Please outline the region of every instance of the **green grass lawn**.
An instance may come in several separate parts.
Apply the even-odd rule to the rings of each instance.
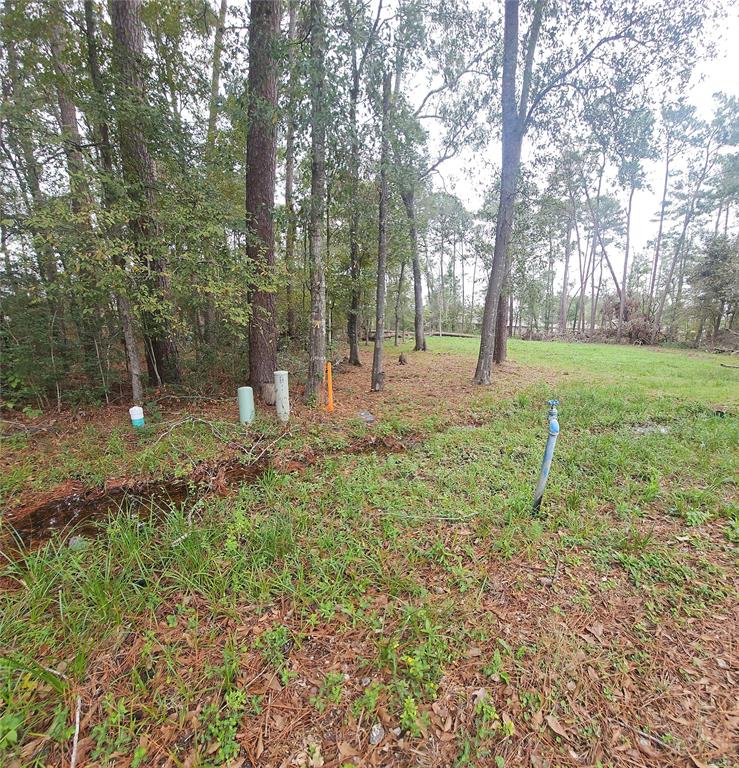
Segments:
[[[596,377],[623,384],[633,384],[643,391],[659,394],[667,394],[711,404],[736,404],[739,400],[739,370],[720,366],[722,361],[737,364],[735,360],[703,352],[605,344],[524,341],[513,339],[509,342],[510,360],[524,365],[541,367],[577,375],[582,378]],[[479,347],[478,339],[461,339],[449,337],[428,337],[429,351],[468,355],[476,359]]]
[[[512,342],[510,359],[521,367],[521,391],[503,400],[491,390],[476,391],[465,405],[469,420],[436,431],[394,418],[362,429],[416,438],[403,453],[332,452],[302,471],[270,471],[225,497],[207,496],[192,504],[135,516],[123,510],[103,526],[99,536],[68,545],[58,539],[5,565],[0,574],[0,765],[59,766],[69,760],[78,701],[82,717],[79,765],[339,765],[687,765],[690,757],[725,768],[732,764],[729,717],[735,694],[726,672],[736,631],[736,545],[739,541],[736,477],[739,430],[736,417],[715,412],[737,402],[736,370],[724,369],[712,356],[616,346]],[[529,507],[546,437],[546,399],[559,395],[561,432],[542,515],[533,518]],[[439,355],[442,385],[445,354],[476,355],[474,340],[429,339],[430,354]],[[330,437],[319,429],[299,437],[320,452]],[[527,369],[551,369],[553,383]]]

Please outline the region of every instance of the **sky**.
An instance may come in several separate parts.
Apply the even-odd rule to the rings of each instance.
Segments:
[[[707,32],[716,49],[716,55],[701,61],[697,66],[686,94],[688,102],[696,107],[699,118],[708,119],[712,117],[714,103],[713,94],[719,91],[739,97],[739,4],[729,9],[726,24]],[[494,142],[489,145],[481,157],[466,151],[446,162],[434,179],[435,187],[456,194],[471,212],[480,208],[485,188],[489,185],[491,168],[500,165],[500,142]],[[633,254],[643,251],[656,234],[656,217],[660,206],[664,169],[663,160],[646,161],[644,165],[647,178],[647,189],[636,191],[633,205],[631,234]],[[624,255],[614,252],[614,267],[620,275]],[[434,143],[434,125],[427,125],[432,143]],[[524,141],[523,162],[527,160],[527,147]]]

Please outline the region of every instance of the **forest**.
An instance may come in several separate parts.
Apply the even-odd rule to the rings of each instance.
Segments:
[[[724,0],[2,0],[0,15],[0,768],[732,768],[739,753],[737,562],[739,539],[739,332],[735,318],[739,294],[739,10]]]
[[[493,361],[505,360],[507,336],[730,347],[737,299],[738,106],[736,96],[716,93],[711,118],[701,118],[683,95],[697,61],[712,54],[703,34],[720,19],[718,7],[687,8],[682,2],[547,5],[544,1],[495,7],[403,0],[391,6],[364,1],[211,4],[202,0],[97,3],[7,0],[2,15],[2,326],[2,399],[6,407],[58,408],[83,402],[142,401],[144,387],[183,383],[198,392],[250,381],[258,389],[272,380],[279,352],[305,382],[305,399],[320,397],[326,359],[359,364],[359,343],[372,340],[377,348],[412,334],[416,351],[425,349],[427,334],[480,334],[476,381],[490,383]],[[475,210],[445,188],[442,170],[459,157],[478,158],[489,170]],[[660,186],[648,241],[637,250],[631,237],[634,195],[647,184],[645,163],[659,163]],[[373,390],[382,386],[381,353],[367,379]]]

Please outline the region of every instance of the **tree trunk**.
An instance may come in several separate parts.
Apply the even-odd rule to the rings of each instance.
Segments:
[[[398,345],[400,318],[400,314],[404,275],[406,264],[405,258],[401,263],[401,267],[398,282],[398,286],[395,305],[395,316],[394,339],[394,346]]]
[[[568,215],[566,231],[564,262],[563,287],[560,298],[558,322],[558,329],[560,334],[564,334],[566,329],[567,312],[568,304],[569,272],[569,265],[571,253],[571,241],[573,217]]]
[[[472,326],[474,322],[474,308],[476,288],[476,280],[477,264],[478,256],[477,249],[475,249],[475,254],[473,262],[473,266],[472,281],[470,296],[470,326]]]
[[[228,0],[221,0],[217,25],[214,37],[209,106],[206,146],[208,152],[212,153],[214,147],[217,123],[219,90],[220,84],[221,63],[223,47],[223,39]]]
[[[496,315],[495,341],[494,346],[494,362],[498,364],[504,363],[507,357],[507,345],[508,329],[507,325],[508,313],[508,296],[505,291],[500,293]]]
[[[216,137],[223,44],[223,40],[228,4],[227,0],[221,0],[217,24],[214,37],[211,71],[211,78],[205,153],[206,164],[211,165],[215,157]],[[212,294],[208,292],[202,325],[201,339],[204,345],[213,345],[216,328],[216,308]],[[227,234],[224,228],[222,235],[225,250],[229,248]],[[217,265],[210,263],[208,269],[217,269]]]
[[[424,327],[424,318],[422,284],[422,277],[418,244],[415,205],[415,194],[412,186],[401,191],[401,196],[403,201],[408,223],[412,265],[414,290],[414,336],[415,340],[414,351],[426,351],[426,343]]]
[[[692,237],[687,240],[680,257],[675,298],[672,310],[672,317],[670,327],[668,333],[670,340],[677,340],[677,327],[679,320],[679,316],[684,282],[685,266],[688,254],[692,248]]]
[[[349,171],[351,190],[349,225],[350,289],[350,303],[347,322],[347,331],[349,347],[349,363],[356,366],[361,365],[359,355],[358,318],[361,302],[361,268],[358,235],[360,215],[359,184],[359,173],[360,149],[357,124],[357,104],[359,95],[360,77],[356,60],[356,51],[354,55],[353,68],[353,82],[350,94],[349,116],[350,144]]]
[[[311,304],[308,372],[305,391],[307,402],[315,402],[321,395],[326,358],[326,331],[325,262],[323,235],[323,218],[325,203],[325,134],[326,126],[325,101],[325,40],[323,0],[310,0],[310,66],[311,128],[311,192],[309,226],[309,253],[311,265]]]
[[[156,210],[155,179],[154,164],[148,149],[141,123],[146,107],[143,71],[144,55],[140,0],[113,0],[109,4],[113,35],[113,62],[116,75],[116,95],[119,107],[117,111],[119,138],[124,179],[133,210],[129,225],[137,258],[145,267],[149,276],[146,282],[146,289],[157,305],[156,310],[147,310],[143,317],[147,362],[150,378],[161,383],[177,383],[180,379],[179,361],[176,345],[171,335],[168,301],[169,288],[165,257],[157,241],[158,228],[152,212]]]
[[[490,384],[493,364],[495,328],[499,298],[507,270],[509,245],[512,231],[516,190],[520,166],[521,150],[526,123],[533,59],[538,39],[544,6],[543,0],[535,0],[531,25],[527,35],[527,44],[519,103],[516,106],[516,80],[518,52],[519,0],[506,0],[504,15],[504,42],[502,88],[502,160],[500,198],[496,226],[495,246],[482,323],[480,348],[474,380],[478,384],[485,385]]]
[[[554,290],[554,251],[552,239],[551,228],[549,228],[549,233],[548,242],[549,240],[548,257],[547,280],[545,299],[544,324],[544,329],[545,333],[549,333],[552,322],[552,317]]]
[[[71,94],[72,72],[66,57],[67,41],[67,31],[63,22],[53,22],[50,32],[50,46],[56,78],[55,87],[57,98],[60,136],[66,162],[70,193],[70,205],[73,216],[69,225],[70,229],[83,228],[88,231],[92,228],[89,214],[83,210],[89,202],[89,191],[77,117],[77,109]],[[85,370],[91,381],[97,378],[99,363],[96,344],[96,331],[100,326],[98,307],[91,307],[88,315],[80,305],[77,292],[72,291],[69,297],[70,311],[78,330],[80,346],[82,350]],[[75,268],[80,284],[88,290],[94,289],[97,279],[92,270],[92,262],[89,253],[76,261]],[[65,263],[65,271],[72,272],[69,268]]]
[[[635,185],[632,183],[630,191],[627,209],[626,224],[626,235],[624,261],[621,289],[621,298],[619,304],[619,313],[618,320],[617,341],[620,343],[622,339],[623,325],[625,317],[625,306],[627,298],[627,287],[628,269],[630,246],[630,237],[631,219],[633,199],[635,191]]]
[[[683,247],[688,229],[693,217],[696,199],[708,171],[711,155],[710,156],[710,141],[706,151],[705,160],[695,187],[693,191],[683,219],[683,224],[678,242],[669,269],[664,290],[661,296],[653,325],[651,342],[654,343],[660,330],[666,299],[669,292],[675,269]]]
[[[389,119],[391,86],[392,78],[390,73],[385,73],[383,80],[382,120],[381,137],[381,147],[379,181],[378,249],[375,337],[373,355],[373,364],[371,382],[371,390],[380,391],[384,388],[383,347],[384,339],[385,293],[387,250],[387,223],[388,189],[387,175],[389,156]]]
[[[669,181],[670,153],[669,137],[668,135],[665,160],[665,169],[663,185],[663,193],[661,202],[658,231],[651,271],[647,312],[647,316],[651,319],[656,286],[656,280],[658,269],[664,222]]]
[[[280,25],[280,0],[252,0],[249,33],[248,131],[246,153],[246,176],[247,256],[256,275],[257,284],[251,291],[251,316],[249,334],[249,367],[251,384],[263,397],[269,392],[267,399],[271,400],[274,375],[277,365],[277,338],[275,293],[260,286],[271,281],[275,260],[274,249],[273,218],[276,160],[277,63],[274,52]]]
[[[51,48],[54,65],[58,79],[56,86],[57,99],[59,110],[59,123],[63,149],[66,157],[70,188],[71,206],[74,213],[80,213],[84,199],[88,193],[76,107],[66,86],[70,84],[71,72],[65,58],[64,28],[59,24],[54,24],[51,33]]]
[[[289,95],[286,122],[285,191],[285,205],[287,220],[286,230],[285,257],[287,276],[286,291],[288,337],[294,342],[298,335],[294,278],[295,260],[294,256],[297,228],[294,206],[295,126],[295,92],[297,76],[295,72],[295,50],[297,33],[296,10],[297,0],[289,0],[288,43]]]
[[[85,0],[84,5],[88,67],[94,93],[98,103],[93,122],[94,135],[99,147],[99,159],[103,205],[109,210],[116,200],[116,186],[114,182],[113,150],[110,140],[106,104],[106,93],[99,65],[96,34],[96,25],[93,4],[93,0]],[[133,403],[141,405],[143,401],[143,387],[141,381],[141,370],[135,332],[134,315],[129,299],[125,291],[114,294],[123,333],[129,375],[131,382]],[[125,263],[121,255],[113,257],[113,262],[120,270],[125,271]]]

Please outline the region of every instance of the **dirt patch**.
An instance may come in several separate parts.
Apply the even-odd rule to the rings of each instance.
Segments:
[[[288,450],[271,452],[269,443],[263,449],[260,443],[255,443],[253,449],[256,459],[247,462],[239,455],[216,463],[203,463],[187,476],[166,480],[126,483],[109,486],[88,488],[15,508],[4,522],[13,531],[5,540],[6,547],[25,549],[35,546],[47,540],[56,533],[66,537],[72,534],[92,534],[95,530],[95,524],[124,507],[145,512],[194,500],[209,493],[225,494],[235,487],[254,482],[270,467],[283,472],[302,471],[317,462],[326,452],[319,454],[309,448],[298,453]],[[403,452],[417,443],[420,438],[410,436],[401,440],[392,436],[371,436],[355,440],[347,447],[332,453],[353,454],[376,453],[380,455]]]
[[[423,421],[433,416],[440,428],[457,424],[474,424],[480,422],[473,409],[474,398],[485,392],[503,398],[546,375],[551,381],[552,373],[508,363],[497,367],[493,386],[483,390],[472,383],[473,361],[468,357],[445,353],[406,353],[408,364],[400,366],[394,352],[387,352],[385,388],[382,392],[370,392],[371,347],[361,348],[362,367],[337,364],[335,380],[335,411],[329,415],[324,406],[308,407],[302,402],[302,387],[295,383],[291,388],[291,433],[307,442],[309,446],[294,457],[284,450],[279,457],[269,455],[280,467],[293,470],[312,462],[325,448],[310,449],[313,429],[327,429],[335,433],[354,434],[363,421],[362,412],[375,418],[367,425],[368,437],[353,441],[345,452],[358,453],[366,450],[393,451],[391,438],[371,435],[381,420],[400,419],[406,428],[420,428]],[[192,484],[210,489],[249,480],[251,471],[244,468],[244,451],[250,449],[256,454],[261,451],[259,437],[251,436],[252,446],[223,444],[219,459],[196,466],[186,477],[174,479],[165,473],[133,478],[126,463],[141,449],[134,433],[126,435],[126,452],[119,467],[104,482],[93,487],[72,479],[54,483],[40,491],[29,486],[18,490],[9,504],[2,523],[14,527],[22,541],[38,541],[43,530],[63,530],[102,516],[124,503],[161,502],[181,502]],[[35,466],[27,485],[66,452],[73,452],[83,432],[93,429],[103,452],[114,429],[129,422],[127,407],[108,406],[44,420],[37,419],[25,426],[28,442],[23,448],[5,451],[0,461],[3,472],[9,473],[30,462]],[[165,424],[196,416],[204,420],[236,421],[236,398],[193,400],[163,393],[157,399]],[[273,419],[273,409],[259,404],[258,410]],[[404,437],[401,445],[406,446],[411,438]]]

